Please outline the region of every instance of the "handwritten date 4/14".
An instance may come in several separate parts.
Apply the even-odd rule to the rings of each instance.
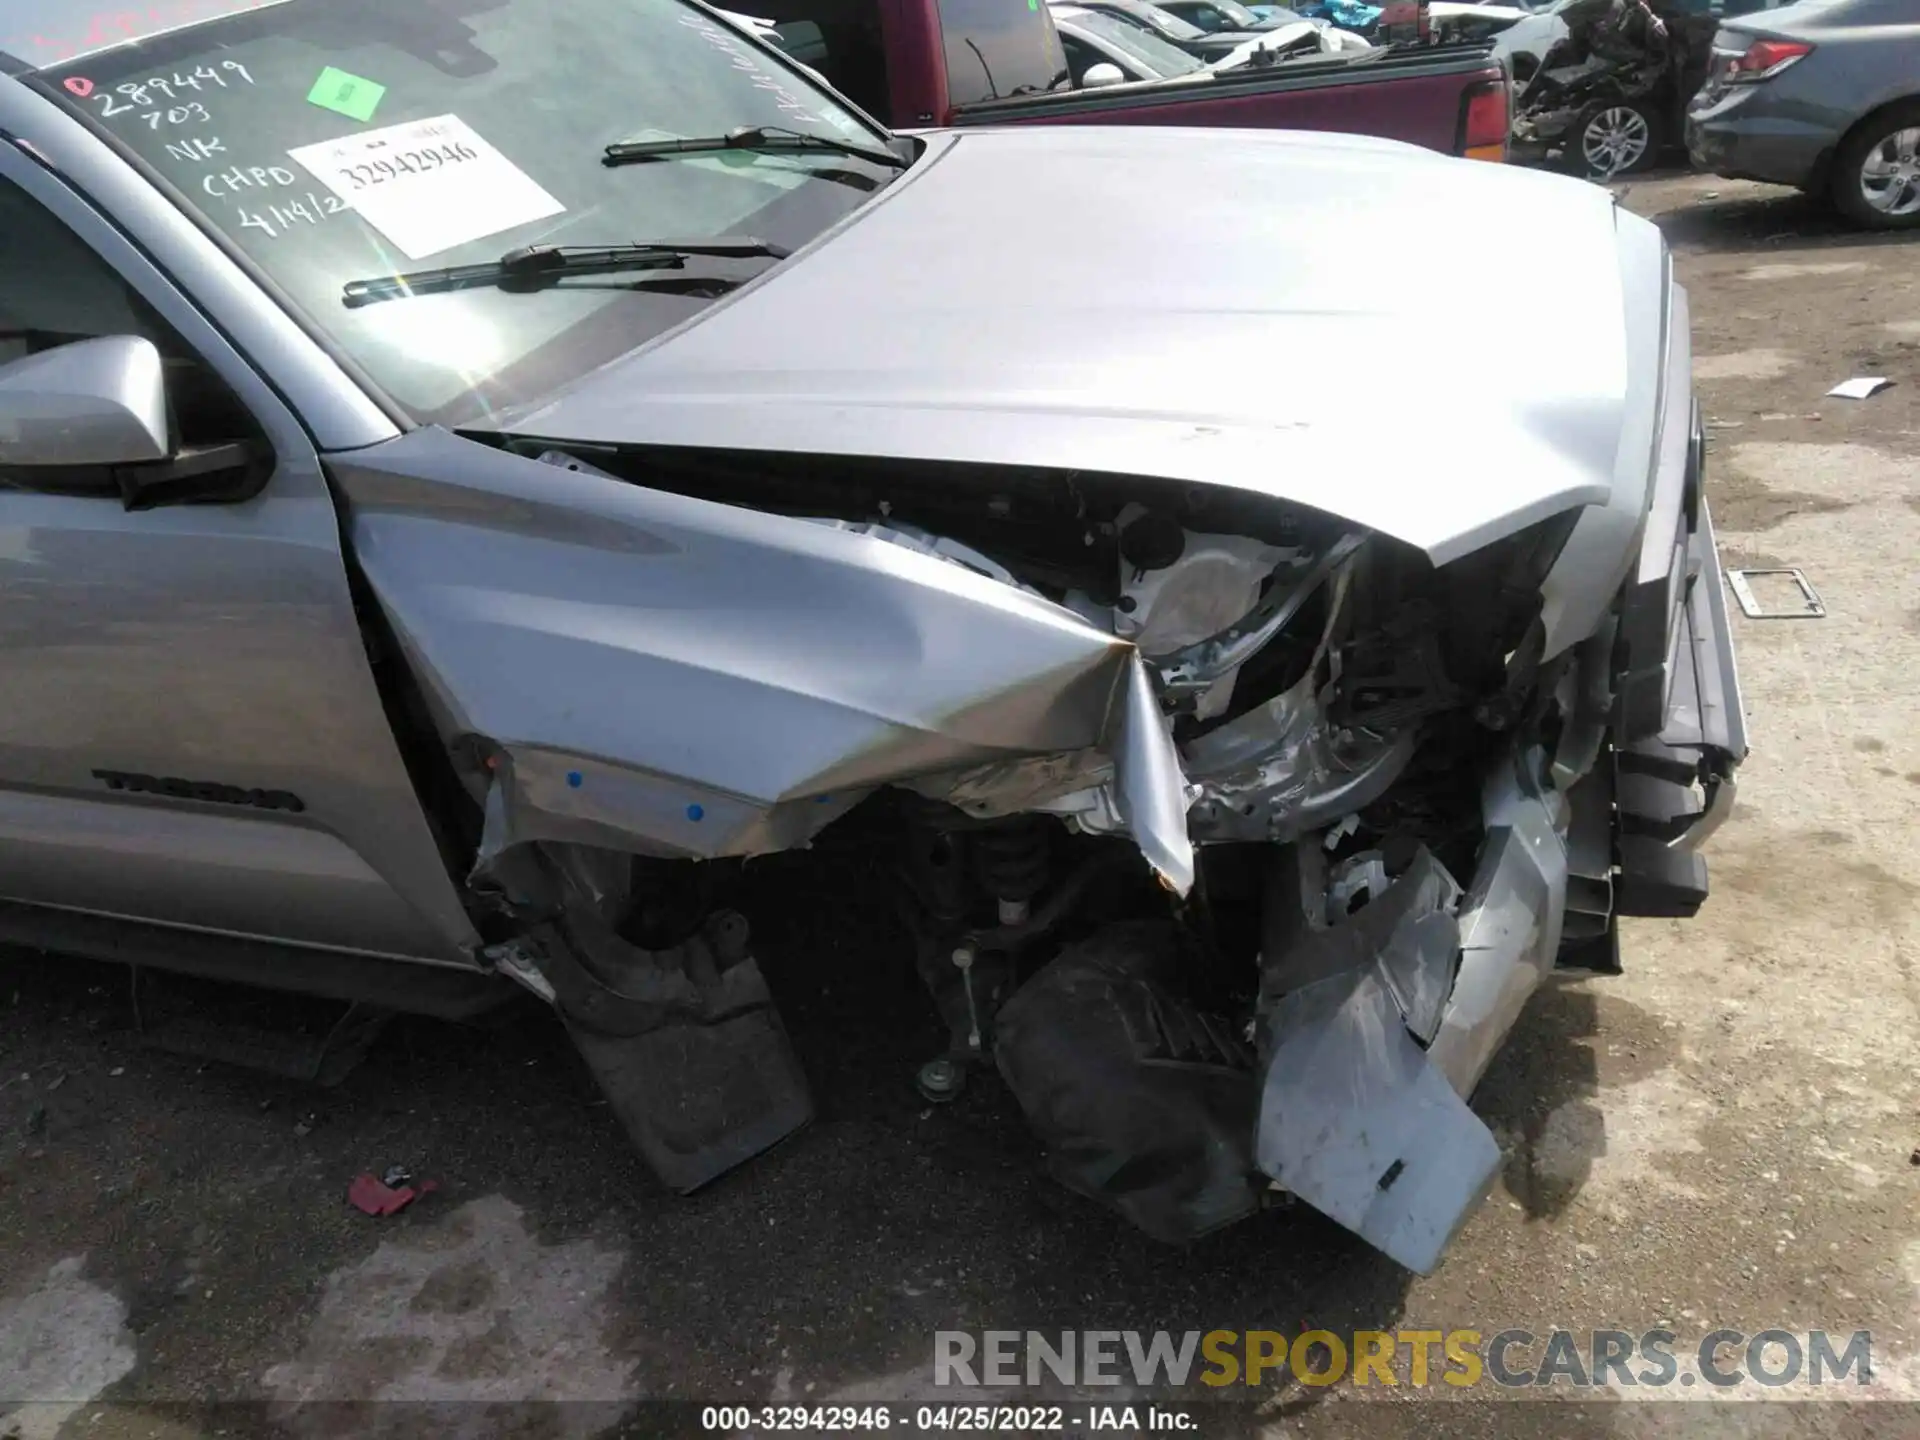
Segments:
[[[339,171],[352,189],[357,190],[390,182],[404,175],[419,175],[447,166],[461,164],[478,158],[478,152],[463,141],[399,152],[391,156],[372,159],[364,163],[342,165]]]
[[[322,224],[326,219],[347,209],[346,203],[332,195],[318,195],[308,190],[304,199],[291,199],[266,205],[264,215],[239,206],[238,211],[241,228],[260,229],[268,238],[276,238],[284,231],[293,230],[296,218],[308,225]]]

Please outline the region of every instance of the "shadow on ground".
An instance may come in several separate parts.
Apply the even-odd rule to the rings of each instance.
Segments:
[[[1841,215],[1825,197],[1780,188],[1758,195],[1699,200],[1658,214],[1653,219],[1676,249],[1746,252],[1769,245],[1792,244],[1795,248],[1837,250],[1909,243],[1917,237],[1913,231],[1890,233],[1863,230]]]

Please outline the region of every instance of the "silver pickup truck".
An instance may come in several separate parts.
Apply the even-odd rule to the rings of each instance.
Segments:
[[[524,0],[453,13],[426,0],[187,0],[87,21],[50,0],[0,2],[0,939],[455,1018],[530,990],[557,1011],[630,1134],[668,1186],[692,1191],[804,1125],[810,1095],[755,953],[768,905],[832,907],[836,875],[883,890],[948,1041],[917,1078],[936,1099],[998,1071],[1067,1183],[1166,1240],[1187,1239],[1297,1195],[1409,1267],[1426,1270],[1493,1181],[1499,1149],[1466,1102],[1532,991],[1557,968],[1617,970],[1619,915],[1692,915],[1708,889],[1700,843],[1728,811],[1746,745],[1692,400],[1687,303],[1658,232],[1588,185],[1352,136],[1060,127],[890,135],[751,33],[689,0],[577,0],[564,35]],[[1522,381],[1485,303],[1405,264],[1412,234],[1501,250],[1557,312]],[[794,983],[817,983],[833,957],[759,948]],[[1553,245],[1504,246],[1521,224]]]

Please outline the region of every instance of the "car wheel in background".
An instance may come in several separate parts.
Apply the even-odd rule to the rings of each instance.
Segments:
[[[1868,121],[1844,141],[1835,157],[1831,181],[1833,198],[1839,209],[1859,225],[1877,229],[1920,228],[1920,100],[1896,105]]]
[[[1653,107],[1637,100],[1599,101],[1587,108],[1568,132],[1564,159],[1568,169],[1594,180],[1608,180],[1649,168],[1659,155],[1659,120]]]

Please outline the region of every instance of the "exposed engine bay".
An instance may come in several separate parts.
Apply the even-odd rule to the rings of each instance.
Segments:
[[[1139,651],[1187,781],[1187,826],[1195,843],[1290,840],[1376,802],[1412,760],[1423,720],[1484,705],[1477,730],[1508,731],[1537,687],[1538,648],[1523,643],[1539,612],[1541,583],[1575,517],[1568,513],[1438,570],[1413,548],[1253,496],[1139,480],[1042,472],[995,475],[990,493],[951,483],[940,469],[838,460],[815,467],[796,457],[739,461],[738,471],[707,456],[669,457],[653,451],[636,477],[648,484],[812,521],[925,555],[1057,604]],[[913,793],[954,805],[974,822],[1035,810],[1060,817],[1079,834],[1114,834],[1124,823],[1102,791],[1112,764],[1099,756],[994,763],[907,782]]]
[[[392,570],[380,558],[439,503],[396,470],[351,492],[357,546],[474,810],[470,886],[488,913],[489,963],[556,1005],[630,1133],[669,1184],[691,1191],[775,1142],[811,1117],[806,1081],[726,892],[750,857],[815,848],[869,856],[949,1039],[917,1079],[936,1102],[991,1067],[1011,1089],[1062,1181],[1166,1241],[1184,1241],[1297,1195],[1412,1269],[1429,1270],[1494,1179],[1499,1146],[1465,1103],[1529,995],[1556,964],[1613,969],[1616,914],[1692,913],[1706,889],[1694,846],[1730,797],[1731,750],[1699,730],[1636,756],[1615,684],[1646,656],[1629,629],[1684,665],[1689,694],[1730,681],[1688,638],[1719,586],[1703,504],[1676,518],[1681,570],[1662,565],[1651,630],[1623,597],[1598,632],[1549,654],[1542,595],[1581,512],[1555,514],[1439,567],[1415,547],[1269,497],[1135,477],[517,441],[486,450],[443,436],[483,457],[522,498],[509,542],[451,531]],[[523,592],[512,611],[471,612],[451,582],[486,544],[538,547],[576,534],[593,496],[628,518],[596,532],[623,620]],[[603,681],[591,707],[484,684],[524,635],[585,647]],[[1632,786],[1657,857],[1622,872],[1617,776]],[[490,550],[499,590],[552,570]],[[1682,623],[1666,625],[1676,572]]]

